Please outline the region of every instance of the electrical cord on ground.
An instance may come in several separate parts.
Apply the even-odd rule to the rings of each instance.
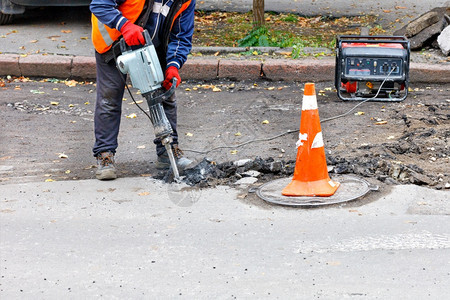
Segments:
[[[293,133],[298,133],[298,129],[293,130],[288,130],[285,132],[271,137],[251,140],[236,145],[230,146],[219,146],[206,151],[201,151],[189,149],[183,149],[184,152],[189,152],[201,154],[207,154],[214,151],[221,149],[232,149],[239,148],[245,145],[256,142],[268,141]],[[336,119],[347,116],[354,110],[362,104],[374,99],[378,96],[384,84],[391,74],[395,69],[394,67],[388,74],[381,84],[376,94],[372,97],[364,100],[356,105],[348,111],[346,113],[328,118],[321,120],[321,123],[327,122]]]

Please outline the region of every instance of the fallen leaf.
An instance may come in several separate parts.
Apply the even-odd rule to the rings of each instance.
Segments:
[[[91,103],[89,102],[88,101],[83,104],[88,105]]]
[[[66,169],[65,174],[70,174],[71,172],[71,170],[67,170]]]
[[[74,104],[70,104],[67,106],[71,107],[74,107]]]
[[[213,92],[220,92],[223,90],[219,89],[221,88],[215,87],[213,88]]]
[[[214,55],[214,56],[218,56],[220,52],[218,50]]]
[[[237,136],[241,136],[241,134],[242,133],[238,132],[233,135]]]
[[[62,33],[70,33],[73,31],[69,30],[61,30]]]
[[[193,135],[193,134],[189,132],[188,131],[185,135],[189,137],[192,137]]]
[[[363,115],[366,113],[364,112],[359,111],[361,112],[356,112],[355,115]]]
[[[388,123],[387,121],[378,121],[380,122],[376,122],[375,125],[384,125]]]
[[[59,102],[53,101],[51,102],[50,103],[50,104],[55,106],[59,105]]]
[[[39,41],[37,40],[31,40],[30,43],[37,43]]]
[[[144,149],[147,147],[144,145],[139,145],[141,146],[137,146],[137,149]]]
[[[384,13],[390,13],[392,11],[390,10],[383,10]]]
[[[238,151],[236,150],[232,150],[231,149],[230,154],[234,155],[237,154]]]
[[[84,40],[88,40],[90,38],[88,37],[80,37],[80,39]]]
[[[77,81],[73,80],[69,80],[71,81],[65,81],[65,85],[69,87],[75,87],[77,85]]]
[[[134,113],[131,114],[125,117],[131,119],[137,118],[137,115]]]
[[[142,104],[144,100],[139,100],[135,102],[134,102],[127,103],[131,105],[136,104]]]
[[[186,88],[185,91],[191,91],[191,89],[190,88]]]
[[[49,178],[44,181],[46,182],[53,182],[56,180],[54,180],[50,178]]]
[[[64,158],[65,159],[69,157],[67,155],[63,153],[59,153],[58,157],[60,158]]]
[[[150,192],[142,192],[137,195],[141,196],[145,196],[150,195]]]
[[[262,124],[269,124],[269,121],[268,120],[264,120],[263,122],[262,120]]]

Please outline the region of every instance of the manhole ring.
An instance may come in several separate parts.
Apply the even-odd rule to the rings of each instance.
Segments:
[[[363,196],[371,190],[377,190],[378,187],[370,184],[365,180],[355,176],[343,175],[336,175],[331,178],[341,184],[334,195],[327,197],[310,197],[303,196],[299,197],[285,196],[281,194],[282,189],[288,185],[291,182],[292,178],[282,178],[268,182],[260,186],[256,191],[258,197],[267,202],[281,205],[292,206],[304,206],[306,207],[327,205],[351,201],[359,198]]]

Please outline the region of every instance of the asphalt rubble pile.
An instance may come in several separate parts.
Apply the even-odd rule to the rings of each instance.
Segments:
[[[259,183],[259,184],[280,178],[292,176],[294,172],[296,161],[292,160],[287,161],[283,160],[276,160],[271,157],[265,159],[258,157],[252,160],[250,159],[245,159],[237,161],[230,161],[218,164],[211,159],[205,158],[195,166],[184,171],[182,178],[183,182],[192,187],[205,188],[223,185],[247,186]],[[409,184],[424,185],[432,187],[436,189],[445,189],[450,188],[443,184],[438,176],[432,176],[425,174],[425,171],[415,164],[404,164],[392,161],[395,157],[387,153],[381,154],[375,156],[368,153],[361,157],[352,157],[348,158],[339,156],[327,155],[327,164],[331,178],[335,174],[350,174],[367,178],[373,178],[387,184]],[[155,178],[169,182],[173,182],[173,175],[170,173],[164,173],[160,172]],[[393,151],[409,151],[415,147],[410,147],[406,150],[400,145],[398,150],[392,147]]]
[[[450,7],[437,7],[423,14],[395,32],[394,35],[401,36],[406,36],[410,41],[411,50],[420,50],[426,47],[440,49],[444,55],[449,55],[450,51]]]

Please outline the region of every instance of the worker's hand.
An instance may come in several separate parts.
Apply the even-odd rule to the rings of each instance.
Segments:
[[[145,39],[142,33],[144,30],[143,28],[137,25],[136,25],[129,21],[128,21],[122,26],[121,30],[120,30],[127,45],[131,46],[140,45],[144,45],[145,43]]]
[[[180,78],[178,69],[174,66],[170,66],[165,72],[165,79],[162,84],[165,89],[168,90],[171,88],[172,84],[172,79],[175,77],[177,80],[176,87],[178,87],[181,81],[181,78]]]

